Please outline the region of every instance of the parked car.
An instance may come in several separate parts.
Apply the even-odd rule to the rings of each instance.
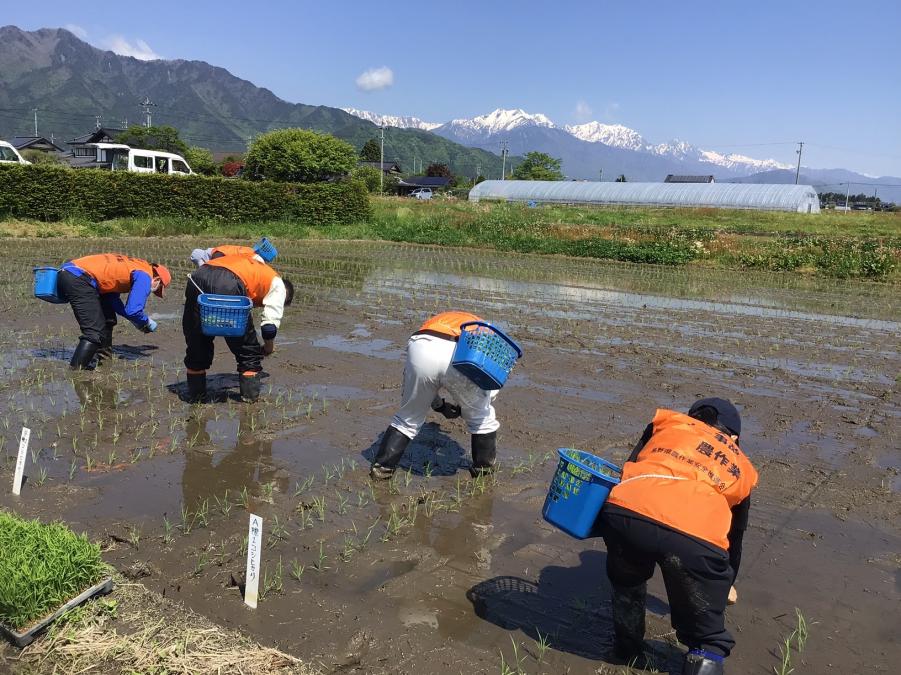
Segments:
[[[24,159],[19,153],[16,148],[6,141],[0,141],[0,162],[7,163],[32,164],[28,160]]]
[[[422,200],[430,200],[433,195],[431,188],[415,188],[410,194],[411,197]]]
[[[184,158],[178,154],[154,150],[136,149],[124,144],[106,143],[92,143],[91,147],[96,147],[99,155],[103,155],[110,164],[111,171],[127,171],[141,173],[160,173],[172,175],[190,175],[194,173]]]

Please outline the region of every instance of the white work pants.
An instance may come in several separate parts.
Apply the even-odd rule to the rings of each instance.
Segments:
[[[484,391],[450,364],[457,343],[428,334],[412,335],[408,342],[405,366],[401,408],[392,420],[391,425],[409,438],[414,438],[424,423],[432,402],[439,390],[444,388],[453,400],[461,409],[461,414],[471,434],[486,434],[496,431],[499,427],[492,402],[498,391]]]

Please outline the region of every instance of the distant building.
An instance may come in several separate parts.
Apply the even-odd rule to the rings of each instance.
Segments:
[[[448,177],[412,176],[400,180],[397,185],[398,193],[402,195],[408,194],[417,188],[430,188],[434,190],[449,188],[452,179]]]
[[[369,167],[379,169],[387,176],[391,175],[395,176],[399,176],[402,172],[400,165],[396,162],[388,161],[384,162],[372,161],[363,161],[359,162],[359,167]]]
[[[664,181],[666,183],[715,183],[715,179],[713,175],[678,175],[668,174]]]
[[[17,136],[11,139],[10,143],[21,153],[27,150],[35,150],[51,154],[55,154],[64,155],[65,149],[57,145],[53,141],[42,136]]]
[[[87,144],[97,143],[115,143],[120,135],[127,131],[123,129],[104,127],[99,127],[90,132],[67,142],[71,149],[71,154],[65,158],[68,163],[75,168],[110,168],[112,157],[107,151]]]

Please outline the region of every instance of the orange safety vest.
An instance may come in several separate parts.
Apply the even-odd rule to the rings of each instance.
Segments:
[[[212,248],[211,255],[221,254],[222,256],[229,255],[238,255],[246,257],[253,257],[256,253],[254,249],[250,247],[237,245],[222,245]]]
[[[153,270],[151,264],[144,260],[127,256],[122,254],[109,253],[90,255],[72,260],[71,263],[90,275],[96,281],[98,290],[101,294],[112,293],[128,293],[131,289],[131,276],[134,271],[139,270],[145,272],[153,280]]]
[[[276,271],[264,263],[253,258],[242,255],[227,255],[211,259],[206,265],[226,268],[240,278],[246,290],[247,295],[257,307],[262,306],[264,299],[269,292],[273,281],[278,275]]]
[[[449,311],[434,316],[428,319],[419,329],[419,331],[429,331],[450,337],[456,339],[461,335],[461,330],[460,326],[465,323],[473,321],[483,321],[477,316],[468,312],[458,311]]]
[[[728,535],[731,525],[731,509],[748,497],[758,481],[757,471],[735,442],[725,433],[685,414],[659,408],[654,418],[652,435],[633,462],[625,462],[620,484],[611,489],[607,502],[637,513],[676,530],[728,550]]]

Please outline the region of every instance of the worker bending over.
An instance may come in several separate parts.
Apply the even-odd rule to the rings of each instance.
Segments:
[[[214,356],[214,338],[204,334],[201,327],[200,311],[197,299],[201,293],[247,296],[255,307],[262,307],[261,329],[263,344],[259,343],[252,316],[248,316],[246,330],[243,336],[225,338],[227,345],[236,358],[242,399],[249,402],[257,400],[261,386],[260,377],[263,356],[274,352],[274,341],[283,316],[285,306],[289,306],[293,299],[294,289],[290,281],[282,279],[275,270],[255,257],[233,254],[213,258],[191,274],[192,282],[186,285],[184,310],[182,323],[186,344],[186,355],[184,361],[186,367],[189,399],[196,402],[202,400],[206,393],[206,371],[212,364]]]
[[[463,373],[450,365],[463,323],[482,320],[468,312],[452,311],[439,314],[427,320],[408,340],[404,371],[401,407],[384,433],[370,471],[371,478],[386,479],[392,476],[405,450],[422,426],[430,407],[450,418],[462,416],[471,434],[472,464],[470,471],[474,477],[492,472],[496,461],[496,433],[499,426],[492,403],[497,392],[482,390]],[[454,403],[445,402],[438,394],[443,387],[453,399]]]
[[[616,655],[628,660],[642,656],[645,625],[646,581],[652,577],[655,564],[661,568],[677,639],[689,647],[683,666],[682,675],[718,675],[724,672],[723,661],[730,653],[735,641],[725,627],[725,606],[740,565],[743,535],[748,523],[751,490],[757,485],[758,474],[737,443],[742,429],[740,415],[732,403],[716,397],[696,401],[686,414],[660,408],[623,467],[621,482],[613,488],[599,517],[600,530],[608,549],[607,571],[613,590],[613,612]]]
[[[221,257],[225,255],[241,255],[247,257],[254,257],[261,262],[270,263],[274,260],[276,256],[274,248],[262,245],[268,241],[264,238],[253,247],[225,244],[210,248],[202,249],[198,248],[193,250],[190,257],[197,268],[203,265],[211,259]]]
[[[151,292],[162,298],[165,288],[171,284],[171,275],[165,266],[120,254],[108,253],[91,255],[71,260],[64,263],[58,275],[58,288],[71,306],[82,333],[70,363],[73,369],[87,369],[96,353],[100,363],[112,357],[112,336],[117,314],[127,319],[138,329],[148,333],[156,330],[158,324],[145,313],[146,302]],[[127,301],[123,304],[120,293],[128,293]]]

